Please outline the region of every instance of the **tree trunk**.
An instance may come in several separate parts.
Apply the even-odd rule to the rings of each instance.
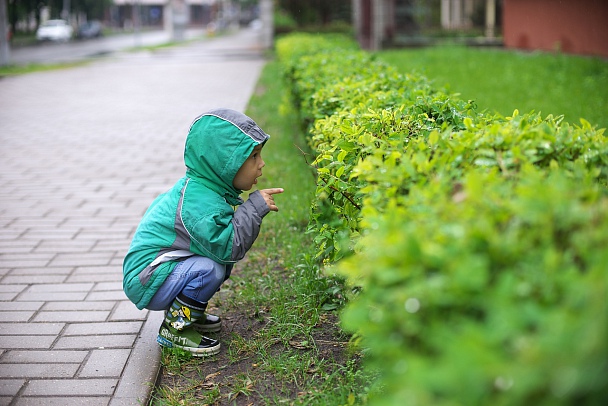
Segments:
[[[7,0],[0,0],[0,66],[7,66],[10,62],[9,33],[8,17],[7,12]]]

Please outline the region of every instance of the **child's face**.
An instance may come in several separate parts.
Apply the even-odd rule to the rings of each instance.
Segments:
[[[257,145],[254,149],[249,157],[245,161],[236,174],[233,181],[233,185],[236,189],[243,190],[250,190],[257,182],[257,178],[262,176],[262,168],[266,165],[261,156],[262,145]]]

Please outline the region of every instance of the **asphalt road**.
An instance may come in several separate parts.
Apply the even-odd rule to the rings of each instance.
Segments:
[[[75,40],[65,43],[42,42],[32,46],[14,49],[10,50],[10,64],[23,65],[34,63],[47,64],[78,61],[103,56],[126,49],[141,46],[152,46],[168,42],[172,40],[171,34],[167,31],[160,30],[156,31],[116,35],[86,40]],[[192,29],[187,31],[185,38],[189,39],[205,34],[203,29]]]

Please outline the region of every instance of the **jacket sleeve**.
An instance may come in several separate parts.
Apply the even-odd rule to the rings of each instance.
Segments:
[[[231,260],[237,261],[242,259],[253,244],[259,233],[263,217],[269,213],[270,209],[261,195],[259,191],[255,191],[249,197],[247,201],[238,207],[232,219],[234,233]]]

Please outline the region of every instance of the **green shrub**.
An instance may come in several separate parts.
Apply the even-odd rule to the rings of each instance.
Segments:
[[[360,242],[361,252],[339,264],[340,272],[364,286],[362,293],[349,303],[342,319],[346,328],[360,333],[368,353],[368,365],[380,369],[383,395],[374,397],[374,405],[532,405],[599,405],[608,398],[608,248],[608,194],[581,164],[568,172],[560,169],[546,170],[527,164],[522,167],[519,181],[506,179],[498,169],[474,168],[461,179],[461,189],[455,192],[452,181],[439,177],[414,185],[399,207],[391,208],[390,214],[375,217],[370,232]]]
[[[317,197],[311,209],[311,230],[319,247],[317,256],[331,263],[352,251],[352,243],[359,231],[361,187],[358,181],[350,179],[351,170],[368,151],[386,142],[395,144],[397,138],[403,140],[400,145],[405,145],[408,138],[426,135],[435,129],[464,128],[463,120],[473,109],[472,105],[434,90],[423,76],[402,75],[390,66],[375,60],[370,55],[355,48],[357,44],[341,36],[315,36],[307,34],[294,34],[277,41],[277,53],[285,69],[285,76],[294,104],[299,111],[302,127],[310,129],[311,147],[319,154],[313,165],[318,172]]]
[[[599,404],[608,397],[608,208],[608,139],[583,119],[580,125],[565,124],[560,117],[513,113],[512,117],[478,113],[473,103],[434,89],[423,76],[400,74],[363,53],[324,37],[316,48],[314,37],[287,37],[278,46],[295,105],[299,108],[302,125],[309,128],[310,144],[317,156],[313,163],[318,180],[309,229],[314,234],[318,258],[346,277],[349,283],[362,289],[346,308],[342,318],[345,327],[360,334],[368,351],[367,364],[379,370],[381,395],[369,397],[371,404],[453,405],[490,404]]]
[[[412,185],[423,185],[437,177],[447,178],[458,188],[457,181],[473,168],[497,169],[507,179],[521,178],[520,169],[528,164],[547,169],[560,167],[569,172],[573,167],[582,166],[597,176],[599,182],[605,185],[608,179],[608,139],[603,135],[603,131],[592,128],[589,123],[583,122],[582,126],[572,126],[550,116],[543,119],[539,114],[533,113],[521,115],[516,112],[509,118],[495,117],[475,123],[469,118],[464,120],[465,130],[456,130],[433,131],[428,137],[409,138],[407,149],[395,144],[390,150],[378,148],[353,168],[350,178],[360,178],[362,199],[363,217],[375,215],[379,212],[385,212],[385,208],[401,204],[401,200],[407,199]],[[369,228],[369,224],[363,224],[363,228]]]
[[[311,213],[311,226],[315,234],[315,240],[319,246],[318,257],[334,262],[352,251],[352,245],[360,231],[361,211],[369,183],[364,177],[357,176],[357,167],[364,164],[369,157],[379,157],[380,167],[374,168],[384,175],[386,166],[399,164],[397,157],[417,138],[424,139],[434,128],[451,128],[463,126],[463,115],[460,111],[467,111],[467,105],[462,102],[454,102],[444,95],[438,94],[434,96],[419,96],[413,100],[403,97],[399,100],[411,103],[397,106],[391,102],[391,106],[384,109],[373,110],[364,103],[350,110],[343,110],[324,119],[317,120],[311,132],[312,137],[311,142],[318,155],[313,163],[317,169],[318,177],[316,194],[317,198],[313,203]],[[380,100],[373,97],[377,95],[372,93],[372,100]],[[384,184],[379,187],[384,190]]]

